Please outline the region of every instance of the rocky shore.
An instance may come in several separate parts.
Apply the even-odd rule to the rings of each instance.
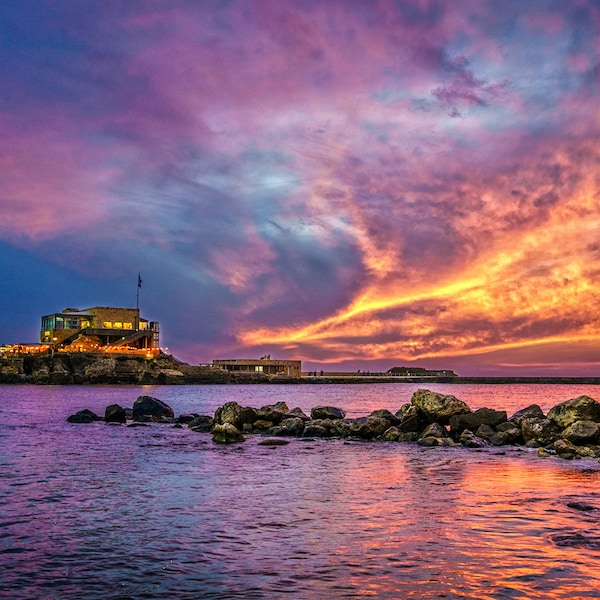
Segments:
[[[460,446],[470,448],[517,446],[536,449],[540,457],[557,456],[564,459],[589,458],[600,458],[600,403],[585,395],[558,404],[545,414],[538,405],[530,405],[508,417],[506,412],[488,408],[481,408],[474,411],[465,403],[456,397],[421,389],[412,394],[411,402],[403,405],[396,413],[383,409],[360,418],[347,418],[343,409],[329,406],[319,406],[312,409],[309,416],[298,408],[291,409],[283,402],[258,408],[244,407],[235,402],[229,402],[218,408],[213,415],[185,414],[176,417],[172,408],[158,399],[141,395],[130,409],[114,404],[106,408],[104,417],[86,409],[67,418],[71,423],[91,423],[101,421],[132,426],[142,426],[152,423],[166,423],[179,427],[188,426],[193,432],[210,433],[215,444],[243,443],[249,434],[262,436],[261,445],[287,444],[290,437],[313,438],[337,438],[361,441],[410,442],[425,446]]]

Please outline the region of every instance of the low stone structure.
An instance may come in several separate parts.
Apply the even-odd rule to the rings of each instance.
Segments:
[[[107,406],[104,420],[87,409],[69,417],[68,421],[74,423],[92,423],[98,421],[122,423],[125,414],[127,420],[172,423],[179,427],[185,424],[193,431],[211,433],[215,444],[242,443],[248,434],[281,438],[299,437],[308,438],[335,438],[389,442],[414,442],[423,446],[461,446],[469,448],[480,448],[512,445],[538,449],[538,456],[545,457],[555,455],[565,459],[582,458],[600,458],[600,403],[585,395],[558,404],[545,415],[539,406],[532,405],[517,412],[508,419],[506,412],[483,407],[473,412],[464,402],[453,396],[447,396],[427,390],[416,390],[409,404],[404,405],[394,414],[387,410],[377,410],[364,417],[348,418],[342,409],[329,406],[314,406],[309,417],[299,408],[290,409],[284,401],[259,408],[244,407],[235,402],[230,402],[218,408],[213,415],[188,414],[175,418],[173,410],[162,401],[148,396],[138,397],[131,412],[116,405]]]

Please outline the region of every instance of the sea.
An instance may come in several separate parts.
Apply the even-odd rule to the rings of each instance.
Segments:
[[[585,394],[600,400],[600,385],[481,385],[382,383],[378,384],[177,386],[0,386],[0,599],[329,599],[333,598],[454,599],[574,599],[600,597],[600,462],[596,459],[566,460],[538,457],[535,450],[512,447],[481,449],[421,447],[415,444],[293,438],[284,446],[260,446],[261,437],[249,436],[243,444],[214,445],[209,434],[163,424],[135,428],[101,423],[69,424],[66,417],[85,407],[102,415],[107,404],[131,406],[139,395],[151,395],[169,404],[176,413],[213,414],[216,408],[231,400],[252,408],[283,401],[306,412],[319,404],[342,407],[349,417],[364,416],[377,409],[398,410],[419,387],[457,396],[473,409],[488,407],[512,413],[535,402],[545,411],[560,402]]]

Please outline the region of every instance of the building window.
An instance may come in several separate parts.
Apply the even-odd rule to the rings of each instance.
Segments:
[[[122,322],[113,322],[113,328],[123,329],[123,325]]]
[[[112,322],[108,321],[104,321],[103,324],[103,328],[112,328]]]
[[[263,366],[261,365],[259,366],[255,366],[255,371],[259,372],[263,372]]]
[[[133,328],[133,324],[129,322],[124,322],[123,324],[123,328],[128,330],[132,330]]]

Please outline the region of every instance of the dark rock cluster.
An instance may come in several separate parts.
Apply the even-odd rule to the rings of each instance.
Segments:
[[[475,448],[514,445],[537,448],[539,456],[558,456],[565,459],[600,457],[600,403],[587,396],[581,396],[554,406],[546,416],[538,405],[528,406],[508,418],[506,412],[485,408],[472,411],[467,404],[455,397],[421,389],[414,393],[410,403],[403,405],[395,414],[387,410],[378,410],[365,417],[348,418],[342,409],[329,406],[319,406],[312,409],[309,417],[299,408],[290,409],[284,401],[259,408],[244,407],[235,402],[229,402],[218,408],[213,416],[192,414],[175,417],[172,408],[159,400],[146,396],[138,397],[131,411],[114,404],[106,408],[104,419],[87,410],[72,415],[68,420],[75,423],[86,423],[101,420],[111,423],[126,423],[129,419],[136,423],[154,422],[173,423],[180,427],[186,425],[195,432],[211,432],[214,443],[235,443],[244,441],[247,434],[258,434],[276,438],[302,437],[319,438],[336,438],[396,442],[413,442],[425,446],[460,446]]]

